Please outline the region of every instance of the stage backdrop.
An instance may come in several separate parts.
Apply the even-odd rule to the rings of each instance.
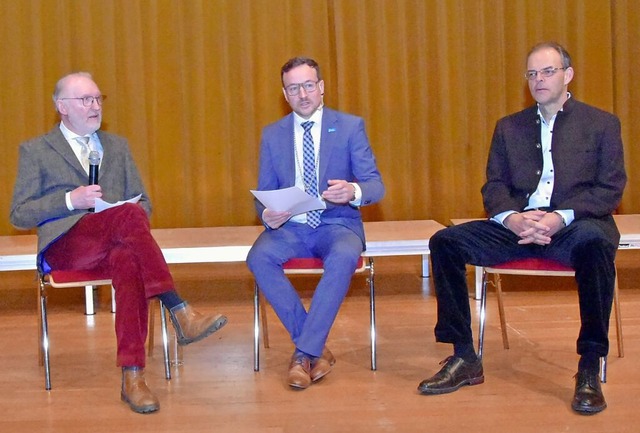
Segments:
[[[640,68],[640,7],[638,1],[563,0],[223,0],[1,0],[0,5],[0,98],[0,150],[3,162],[0,178],[5,191],[0,198],[0,235],[19,233],[7,221],[20,141],[48,132],[57,122],[50,95],[58,77],[72,71],[91,71],[107,98],[104,104],[104,129],[127,137],[154,204],[153,227],[189,227],[257,224],[249,188],[255,188],[261,128],[289,112],[281,92],[280,67],[290,56],[305,55],[317,59],[322,67],[326,106],[363,116],[388,192],[382,203],[364,210],[366,220],[435,219],[446,224],[450,218],[483,216],[480,192],[491,134],[498,118],[532,104],[523,75],[528,48],[542,40],[555,40],[566,46],[574,59],[575,79],[570,87],[576,98],[618,114],[622,121],[629,181],[620,212],[640,213],[638,179],[640,126],[638,72]]]

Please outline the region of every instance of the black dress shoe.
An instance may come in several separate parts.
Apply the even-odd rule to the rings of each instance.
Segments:
[[[576,382],[575,391],[572,403],[572,409],[580,414],[587,415],[591,415],[603,411],[607,406],[601,388],[600,379],[597,373],[592,373],[585,371],[579,371],[575,376]]]
[[[467,385],[475,385],[483,383],[484,379],[482,363],[479,358],[474,362],[467,362],[458,357],[450,356],[439,364],[444,366],[440,371],[430,378],[422,381],[418,387],[418,391],[422,394],[431,395],[449,393],[455,391],[461,387]]]

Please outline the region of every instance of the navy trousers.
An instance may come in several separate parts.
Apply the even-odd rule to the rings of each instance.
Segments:
[[[451,343],[473,343],[465,264],[480,266],[492,266],[509,260],[535,257],[555,260],[575,268],[580,311],[581,327],[577,342],[577,354],[595,353],[599,356],[607,356],[609,347],[608,333],[615,278],[614,260],[617,249],[617,239],[612,243],[610,226],[604,226],[601,219],[581,219],[575,221],[554,235],[549,245],[518,245],[519,237],[498,223],[490,220],[475,221],[444,229],[435,234],[430,240],[431,257],[438,308],[438,319],[435,329],[436,341]]]

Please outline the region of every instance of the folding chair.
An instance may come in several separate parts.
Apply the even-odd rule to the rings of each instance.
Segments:
[[[51,390],[49,344],[47,313],[47,290],[49,287],[58,288],[85,287],[86,293],[91,291],[91,302],[93,302],[93,291],[94,287],[102,285],[111,285],[112,282],[108,275],[101,274],[94,271],[74,271],[54,270],[47,274],[39,274],[39,298],[38,309],[39,331],[39,345],[38,349],[39,359],[39,363],[44,366],[45,374],[45,390]],[[162,333],[164,352],[165,376],[167,380],[171,379],[167,329],[165,308],[160,300],[160,306]],[[153,329],[151,328],[149,342],[151,346],[153,343]],[[112,310],[115,311],[115,305],[112,303]]]
[[[259,343],[261,331],[260,320],[260,315],[262,315],[262,327],[263,343],[265,348],[269,347],[268,325],[266,311],[266,303],[265,298],[261,295],[257,282],[254,285],[254,371],[259,371]],[[367,261],[360,256],[355,273],[359,273],[367,269],[369,270],[368,280],[370,297],[370,331],[371,353],[371,369],[375,371],[377,369],[376,338],[375,298],[374,273],[373,258],[369,257]],[[322,260],[317,258],[292,258],[283,265],[286,274],[322,274],[324,271],[324,264]]]
[[[478,357],[483,358],[484,332],[486,313],[486,302],[488,277],[491,273],[494,277],[493,283],[496,289],[504,349],[509,349],[500,275],[554,276],[575,277],[575,269],[552,260],[535,258],[525,259],[510,261],[489,267],[483,267],[479,332],[478,343]],[[624,357],[624,353],[617,274],[616,272],[613,303],[616,326],[618,357]],[[601,382],[606,382],[607,357],[601,357]]]

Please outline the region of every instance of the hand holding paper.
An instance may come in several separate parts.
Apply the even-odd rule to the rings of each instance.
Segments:
[[[98,213],[104,210],[114,207],[119,206],[125,203],[136,203],[141,199],[141,194],[128,200],[120,201],[114,203],[110,203],[98,198],[95,201],[95,213]]]
[[[325,209],[327,204],[320,199],[309,195],[297,186],[276,190],[264,191],[250,190],[253,195],[267,208],[276,211],[287,211],[294,215],[304,213],[312,210]]]

